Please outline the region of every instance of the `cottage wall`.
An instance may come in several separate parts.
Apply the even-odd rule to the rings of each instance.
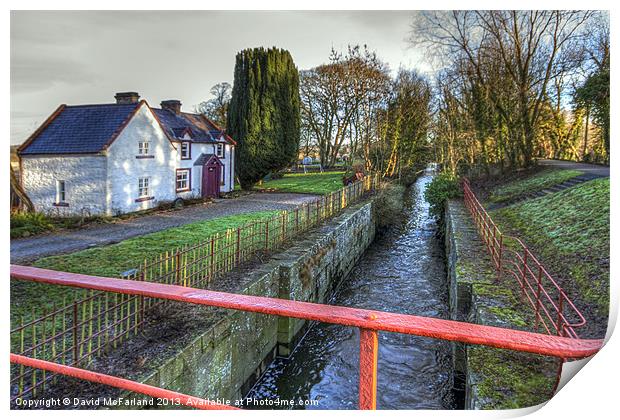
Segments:
[[[176,175],[175,171],[179,166],[178,150],[171,143],[146,105],[143,105],[118,137],[108,149],[108,171],[107,178],[108,192],[107,196],[108,210],[111,215],[143,210],[155,207],[163,201],[172,201],[177,198],[176,189]],[[140,177],[148,177],[150,190],[148,199],[139,198],[138,181]],[[139,156],[138,149],[140,141],[146,141],[150,142],[149,153],[152,157],[144,158]]]
[[[22,180],[24,189],[32,201],[37,211],[57,216],[89,215],[106,214],[106,157],[102,155],[64,155],[60,156],[38,155],[25,155],[21,157],[22,165]],[[56,205],[57,181],[65,181],[66,205]]]
[[[115,215],[149,209],[157,206],[162,202],[173,201],[178,198],[200,197],[202,184],[202,167],[193,165],[202,153],[216,154],[215,143],[191,143],[191,159],[184,160],[180,158],[181,142],[171,143],[147,105],[143,104],[107,150],[96,155],[23,155],[22,160],[23,184],[37,210],[59,216],[78,215]],[[234,147],[224,144],[225,156],[220,159],[223,164],[223,184],[219,187],[222,192],[232,191],[234,186]],[[190,191],[176,192],[176,173],[176,169],[191,169]],[[56,205],[57,180],[65,180],[67,200],[66,205]],[[139,197],[139,178],[149,177],[149,193],[147,197]],[[139,143],[143,141],[149,141],[149,152],[146,157],[139,154]]]

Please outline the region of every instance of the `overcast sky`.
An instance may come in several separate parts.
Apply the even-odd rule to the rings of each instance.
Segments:
[[[136,91],[154,107],[163,99],[180,99],[184,110],[192,111],[195,104],[209,98],[210,86],[222,81],[232,82],[235,54],[243,48],[262,46],[275,46],[290,50],[298,69],[306,69],[326,62],[332,46],[342,50],[349,44],[367,44],[395,71],[401,66],[425,71],[429,70],[421,53],[410,48],[406,41],[413,11],[317,12],[298,11],[284,12],[273,11],[251,12],[236,11],[148,12],[144,11],[94,12],[53,11],[49,12],[13,11],[11,15],[11,144],[21,144],[59,104],[112,103],[115,92]]]

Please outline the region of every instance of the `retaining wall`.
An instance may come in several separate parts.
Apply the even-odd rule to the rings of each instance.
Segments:
[[[233,403],[244,396],[276,356],[288,356],[300,339],[308,326],[306,321],[261,314],[219,310],[223,316],[205,318],[205,330],[190,343],[162,364],[159,369],[145,376],[141,381],[148,384],[196,396],[229,401]],[[376,229],[372,202],[366,202],[349,207],[345,212],[311,232],[305,232],[293,247],[273,256],[258,268],[243,274],[240,284],[233,289],[225,287],[219,289],[236,293],[322,303],[328,300],[337,286],[350,272],[358,260],[374,239]]]
[[[451,200],[446,204],[445,219],[445,241],[450,291],[450,311],[452,319],[479,324],[527,330],[529,325],[533,325],[530,307],[524,302],[514,284],[498,278],[485,246],[479,237],[474,224],[463,202],[459,200]],[[559,362],[552,358],[512,351],[479,346],[466,346],[455,342],[454,347],[454,369],[457,383],[463,388],[466,409],[508,409],[529,407],[548,401],[552,395]]]

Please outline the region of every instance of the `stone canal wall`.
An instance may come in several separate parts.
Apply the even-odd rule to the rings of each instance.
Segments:
[[[450,292],[450,317],[455,320],[515,329],[525,329],[532,324],[530,307],[525,303],[509,279],[498,279],[484,243],[480,239],[470,216],[462,201],[452,199],[446,204],[445,219],[445,243]],[[559,362],[551,358],[523,353],[480,346],[468,346],[453,343],[454,357],[455,384],[464,392],[464,409],[503,409],[522,408],[537,405],[548,401],[552,395]]]
[[[276,356],[288,356],[303,335],[308,326],[306,321],[238,311],[229,311],[213,308],[222,314],[205,319],[205,330],[188,345],[181,349],[153,372],[143,378],[141,382],[191,395],[214,399],[235,400],[243,397]],[[272,256],[258,268],[242,273],[236,287],[212,287],[216,289],[237,293],[321,303],[328,300],[337,286],[350,272],[364,252],[374,239],[376,227],[372,200],[349,207],[345,212],[314,230],[303,233],[294,246]]]

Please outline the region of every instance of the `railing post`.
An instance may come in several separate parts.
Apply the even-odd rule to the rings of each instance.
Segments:
[[[140,324],[144,323],[145,317],[145,303],[144,296],[140,295],[139,302],[140,320]],[[145,280],[145,274],[144,270],[147,268],[143,268],[145,269],[140,271],[139,280],[140,281],[144,282]]]
[[[295,210],[296,227],[295,230],[297,232],[299,232],[299,209],[298,206]]]
[[[558,313],[558,323],[557,328],[559,337],[560,336],[565,336],[564,331],[563,310],[563,292],[561,291],[559,292]]]
[[[540,298],[542,286],[541,282],[542,272],[542,266],[539,266],[539,269],[537,279],[537,285],[536,306],[536,314],[535,327],[535,331],[538,331],[539,317],[540,308],[541,304]]]
[[[522,249],[523,253],[523,269],[521,285],[522,292],[525,296],[525,285],[528,266],[527,264],[527,260],[528,250],[524,248]]]
[[[501,274],[502,268],[503,248],[503,234],[501,233],[500,232],[499,241],[498,268],[498,278]]]
[[[214,277],[215,267],[215,238],[212,234],[210,244],[210,269],[209,273],[208,282],[211,282]]]
[[[76,300],[73,304],[73,326],[72,330],[73,352],[73,361],[72,365],[76,366],[78,361],[78,304]]]
[[[360,366],[359,389],[359,410],[376,410],[377,377],[378,345],[378,334],[376,330],[360,328]]]
[[[240,248],[240,227],[237,228],[236,247],[236,262],[238,266],[240,263],[240,255],[241,257]]]
[[[177,249],[175,256],[175,284],[179,285],[180,283],[180,263],[181,259],[180,257],[180,253]]]
[[[266,220],[265,225],[266,226],[265,231],[265,251],[267,252],[269,249],[269,222],[270,221]]]

